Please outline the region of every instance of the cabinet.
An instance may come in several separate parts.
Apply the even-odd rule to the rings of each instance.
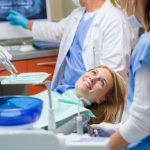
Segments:
[[[44,58],[28,60],[27,63],[27,68],[28,72],[46,72],[51,74],[51,75],[48,79],[48,80],[52,80],[53,75],[55,67],[57,57],[55,56],[52,57]],[[45,90],[45,88],[46,90],[45,85],[28,85],[28,93],[29,95],[36,94],[40,92]]]
[[[25,85],[0,85],[0,95],[23,95],[27,94],[27,86]],[[20,60],[18,61],[14,61],[13,63],[15,66],[18,72],[18,73],[27,72],[27,61],[25,60]],[[9,72],[4,68],[1,66],[0,67],[0,76],[3,76],[10,75],[10,72]]]
[[[51,75],[48,79],[48,80],[52,80],[53,75],[55,67],[57,56],[52,56],[50,57],[42,58],[38,58],[34,59],[14,61],[13,63],[15,66],[18,72],[18,73],[27,72],[46,72],[51,74]],[[46,89],[44,85],[29,85],[31,84],[27,85],[27,91],[28,95],[31,95],[36,94],[45,90]],[[0,76],[9,75],[11,74],[5,69],[0,66]]]

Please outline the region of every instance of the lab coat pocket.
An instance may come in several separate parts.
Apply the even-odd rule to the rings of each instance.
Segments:
[[[103,44],[102,45],[103,41],[103,37],[101,32],[98,32],[94,37],[93,44],[94,48],[93,46],[94,54],[94,65],[97,66],[101,65],[101,62],[100,64],[101,61],[100,62],[101,58],[102,54]]]
[[[101,49],[103,48],[99,47],[94,47],[94,66],[98,66],[102,63],[100,63],[101,55]]]

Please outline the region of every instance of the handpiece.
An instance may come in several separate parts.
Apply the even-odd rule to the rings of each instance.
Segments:
[[[78,103],[77,108],[78,106],[78,110],[77,123],[76,121],[77,125],[77,134],[81,134],[79,135],[83,134],[83,126],[82,117],[80,113],[80,100],[79,98]]]
[[[45,81],[45,85],[47,88],[49,100],[49,110],[47,111],[49,111],[48,126],[48,130],[54,132],[56,132],[56,125],[55,120],[54,111],[52,107],[52,102],[51,87],[51,81]]]
[[[12,59],[11,53],[10,55],[1,45],[0,47],[0,59],[1,63],[10,73],[14,75],[15,73],[16,75],[17,71],[14,65],[12,65],[14,64],[10,62],[10,59]]]

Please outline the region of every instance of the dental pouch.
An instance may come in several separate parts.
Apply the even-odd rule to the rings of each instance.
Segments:
[[[44,81],[45,80],[50,76],[50,74],[43,72],[35,72],[33,73],[23,73],[14,75],[8,76],[0,82],[2,83],[0,84],[42,84]]]

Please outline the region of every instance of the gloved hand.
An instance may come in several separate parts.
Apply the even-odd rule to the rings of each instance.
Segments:
[[[5,48],[4,50],[4,47],[0,46],[0,65],[1,65],[10,72],[12,73],[16,73],[17,71],[15,67],[10,61],[12,59],[12,55],[9,53],[8,52]]]
[[[116,130],[118,130],[121,124],[122,123],[114,124],[104,122],[100,124],[94,124],[90,126],[94,129],[95,136],[96,135],[97,136],[108,137],[112,135]]]
[[[30,21],[21,14],[13,10],[11,10],[9,14],[6,18],[10,23],[10,24],[18,26],[22,26],[23,28],[27,29],[27,26],[28,22]]]
[[[91,127],[91,125],[85,124],[87,125],[83,127],[85,128],[82,129],[84,129],[84,133],[86,133],[93,137],[97,136],[96,134],[95,136],[94,128]],[[110,150],[110,144],[109,140],[110,142],[109,138],[105,139],[107,140],[105,143],[105,150]],[[104,143],[103,142],[103,144],[104,144]]]
[[[84,125],[83,128],[84,133],[86,133],[90,135],[91,136],[95,136],[94,131],[94,130],[88,123]]]

